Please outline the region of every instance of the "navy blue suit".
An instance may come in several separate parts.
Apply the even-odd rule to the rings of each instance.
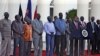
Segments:
[[[76,27],[73,21],[70,28],[71,34],[71,39],[80,39],[81,35],[81,28],[80,25],[81,25],[78,21],[78,30]]]
[[[92,32],[93,30],[91,23],[90,21],[88,24],[87,22],[87,26],[88,36],[89,39],[94,39],[94,34],[96,34]],[[97,26],[95,22],[94,24],[94,30],[96,33],[97,30]]]
[[[90,39],[90,43],[92,46],[92,53],[94,54],[96,51],[96,36],[97,26],[95,22],[94,23],[94,31],[93,33],[93,28],[91,22],[88,22],[87,25],[88,37]]]
[[[100,25],[98,26],[97,27],[97,32],[96,30],[97,35],[96,33],[97,37],[97,39],[96,37],[97,41],[97,52],[98,50],[100,54]]]
[[[78,40],[79,40],[81,36],[81,31],[80,24],[81,23],[77,22],[78,28],[76,28],[76,26],[74,22],[72,22],[70,26],[71,35],[69,36],[71,36],[70,41],[70,56],[73,56],[73,52],[74,52],[74,56],[78,56]],[[74,48],[75,46],[75,51],[73,51],[73,44],[75,45]],[[74,43],[75,43],[76,44],[74,44]]]
[[[84,39],[87,38],[82,35],[82,31],[85,29],[86,31],[86,23],[84,21],[80,21],[81,26],[80,24],[81,28],[81,37],[79,43],[80,49],[79,50],[81,55],[84,55],[84,50],[85,43]]]

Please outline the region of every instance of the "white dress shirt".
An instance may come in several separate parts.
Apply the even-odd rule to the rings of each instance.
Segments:
[[[94,27],[94,22],[91,22],[91,24],[93,31],[92,30],[93,34],[95,32]]]
[[[82,27],[85,27],[86,26],[84,21],[81,21]]]
[[[48,22],[44,24],[44,29],[47,34],[51,34],[51,32],[54,32],[55,35],[56,30],[55,32],[55,27],[53,22]]]

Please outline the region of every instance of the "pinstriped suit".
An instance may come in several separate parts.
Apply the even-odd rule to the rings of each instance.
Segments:
[[[34,56],[42,56],[42,48],[43,44],[42,39],[42,35],[38,35],[41,33],[43,33],[43,25],[42,21],[35,19],[34,19],[32,23],[33,30],[33,34],[31,35],[33,35],[33,39],[34,49]]]
[[[11,21],[8,19],[9,20],[3,19],[1,20],[0,21],[0,31],[2,36],[1,49],[2,50],[0,54],[0,56],[10,56],[11,46]]]

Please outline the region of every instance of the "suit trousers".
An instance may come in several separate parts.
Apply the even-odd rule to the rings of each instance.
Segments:
[[[84,39],[80,39],[79,42],[80,49],[79,47],[79,49],[80,55],[84,55],[84,50],[85,40]]]
[[[77,39],[70,39],[70,56],[78,56],[78,52],[79,48],[78,46],[79,40]]]
[[[31,41],[24,41],[24,56],[30,56],[31,52]]]
[[[64,35],[57,35],[56,40],[56,44],[55,42],[56,48],[56,52],[57,56],[64,56],[65,48],[66,43],[65,45],[66,36]]]
[[[43,45],[42,36],[37,36],[39,37],[33,37],[33,41],[34,49],[34,56],[42,56],[42,51]]]
[[[56,38],[57,36],[55,34],[54,41],[54,53],[58,53],[56,51]]]
[[[47,34],[46,35],[46,56],[53,56],[54,43],[54,36]]]
[[[11,48],[11,37],[2,37],[4,38],[1,43],[1,51],[2,49],[0,56],[10,56]]]
[[[70,53],[70,35],[68,34],[66,34],[66,50],[67,48],[66,54],[69,55]]]
[[[19,38],[14,38],[14,48],[13,55],[16,56],[16,48],[18,45],[19,43],[19,56],[24,56],[24,42],[22,37],[17,37]]]
[[[98,38],[97,43],[97,50],[100,54],[100,40]]]
[[[92,53],[93,55],[96,51],[96,41],[97,43],[96,37],[96,33],[94,33],[92,39],[90,39],[90,43],[92,47]]]
[[[97,40],[94,39],[90,40],[90,43],[92,47],[92,54],[96,53],[96,41]]]
[[[19,43],[19,37],[15,38],[14,39],[14,47],[13,52],[13,56],[16,56],[16,48],[18,47]]]

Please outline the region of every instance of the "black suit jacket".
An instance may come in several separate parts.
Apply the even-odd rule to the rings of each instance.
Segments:
[[[76,27],[73,21],[70,26],[71,38],[72,39],[80,39],[81,37],[81,32],[80,23],[78,21],[78,29],[76,29]]]
[[[93,29],[90,21],[89,23],[88,21],[87,25],[88,37],[90,39],[94,39],[96,36],[94,36],[94,33],[96,35],[97,27],[96,23],[94,21],[94,29],[95,33],[94,32],[93,34]]]
[[[97,32],[96,30],[97,38],[99,41],[100,39],[100,26],[98,27],[97,25]]]

